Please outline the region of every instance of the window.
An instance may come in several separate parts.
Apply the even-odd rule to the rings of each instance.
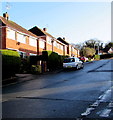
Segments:
[[[37,42],[36,38],[29,37],[29,45],[36,47],[37,47]]]
[[[75,59],[73,58],[66,58],[65,60],[64,58],[64,63],[75,62]]]
[[[57,43],[58,42],[54,41],[54,46],[57,47]]]
[[[58,49],[58,44],[55,40],[54,44],[56,48],[57,47]]]
[[[8,28],[7,31],[7,38],[15,40],[16,36],[15,38],[15,31]]]
[[[59,45],[59,49],[63,50],[63,47],[60,43]]]
[[[41,40],[39,40],[39,47],[43,49],[45,48],[45,42]]]
[[[51,45],[52,43],[51,44],[52,38],[48,36],[47,37],[47,43]]]
[[[30,53],[30,56],[37,56],[37,54]]]
[[[61,45],[59,45],[59,49],[63,50],[63,46]]]
[[[77,57],[76,60],[76,62],[79,62],[80,61]]]
[[[17,41],[25,44],[26,42],[26,36],[20,33],[17,33]]]

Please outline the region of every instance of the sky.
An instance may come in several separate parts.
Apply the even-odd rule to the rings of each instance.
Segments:
[[[42,29],[45,27],[47,28],[47,32],[49,33],[56,38],[61,37],[65,37],[65,40],[70,43],[78,44],[90,39],[96,39],[100,40],[105,43],[111,41],[111,3],[109,2],[7,2],[2,2],[2,12],[0,12],[1,17],[3,13],[7,11],[10,17],[9,19],[15,22],[20,25],[26,29],[29,29],[35,26],[37,26]],[[7,3],[9,7],[8,11],[6,7]]]

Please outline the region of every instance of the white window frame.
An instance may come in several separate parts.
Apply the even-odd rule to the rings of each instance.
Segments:
[[[37,56],[37,54],[30,53],[30,56]]]
[[[7,38],[14,40],[16,40],[16,31],[13,30],[9,28],[7,28]]]
[[[45,47],[45,41],[41,39],[39,39],[39,48],[40,48],[44,49]]]
[[[51,45],[52,45],[52,41],[51,43],[52,39],[52,38],[48,36],[47,37],[47,43]]]
[[[37,38],[36,38],[29,36],[29,45],[36,47],[37,47]]]
[[[17,32],[17,40],[18,42],[26,44],[26,35],[25,35],[21,33]]]

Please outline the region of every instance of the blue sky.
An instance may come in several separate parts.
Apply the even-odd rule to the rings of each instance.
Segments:
[[[46,27],[48,31],[47,32],[57,38],[58,37],[65,37],[67,42],[78,44],[76,43],[81,43],[87,40],[94,38],[98,39],[104,42],[112,41],[111,40],[111,3],[109,2],[9,2],[10,8],[8,11],[11,20],[15,22],[23,27],[27,29],[29,29],[35,26],[42,28]],[[6,2],[2,2],[2,12],[0,15],[1,17],[3,12],[6,12]]]

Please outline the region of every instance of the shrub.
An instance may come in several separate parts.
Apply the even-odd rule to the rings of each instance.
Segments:
[[[42,55],[39,55],[35,56],[31,56],[29,57],[30,65],[37,65],[37,61],[43,60]]]
[[[104,55],[100,55],[100,59],[104,59],[113,57],[113,54],[102,54]]]
[[[42,51],[42,60],[44,61],[48,61],[49,56],[51,55],[52,51]]]
[[[42,72],[41,67],[41,65],[32,65],[31,70],[33,74],[38,74]]]
[[[29,73],[30,71],[30,62],[29,57],[25,58],[21,58],[21,62],[20,73]]]
[[[57,54],[57,53],[50,51],[43,51],[42,54],[43,61],[44,60],[48,61],[47,62],[47,68],[51,71],[62,67],[63,61],[65,57],[69,57],[67,56],[62,56]]]
[[[94,58],[96,60],[100,60],[100,55],[95,55]]]
[[[21,61],[19,53],[17,51],[7,50],[0,50],[0,52],[2,56],[2,75],[3,79],[11,77],[15,75],[15,73],[18,73],[20,69],[20,65]]]

